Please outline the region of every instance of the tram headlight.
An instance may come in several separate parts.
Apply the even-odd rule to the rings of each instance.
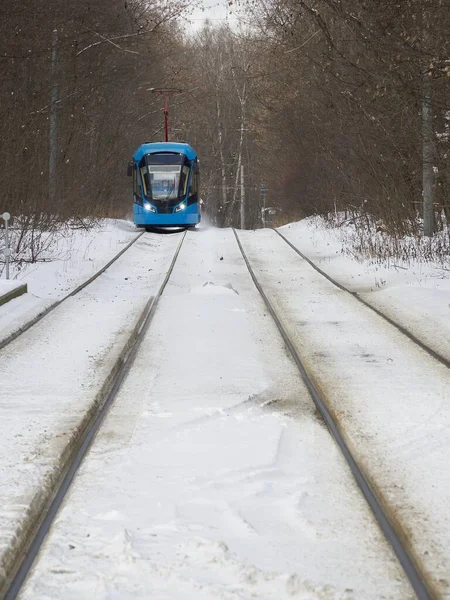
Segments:
[[[175,208],[175,212],[179,212],[185,209],[186,208],[186,204],[184,202],[182,203],[178,206]]]
[[[156,209],[149,204],[150,203],[146,203],[145,202],[144,207],[145,210],[153,212],[153,213],[156,212]]]

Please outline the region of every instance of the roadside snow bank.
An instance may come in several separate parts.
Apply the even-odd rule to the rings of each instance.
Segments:
[[[329,227],[323,219],[313,217],[278,228],[282,234],[321,269],[341,284],[359,295],[373,306],[407,329],[428,346],[450,360],[450,264],[446,266],[437,262],[389,260],[362,259],[351,255],[353,229],[350,224],[339,227]]]
[[[131,222],[109,219],[105,219],[92,229],[81,229],[67,230],[66,234],[55,236],[38,263],[11,263],[11,280],[17,283],[27,283],[29,292],[0,308],[0,341],[4,340],[55,302],[66,295],[97,272],[140,232]]]

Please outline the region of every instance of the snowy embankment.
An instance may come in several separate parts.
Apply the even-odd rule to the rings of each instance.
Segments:
[[[376,308],[404,327],[433,350],[450,360],[450,263],[446,266],[437,262],[391,260],[387,261],[379,261],[351,256],[351,239],[355,232],[351,225],[331,228],[322,219],[310,218],[278,228],[281,233],[321,269],[340,283],[359,295]]]
[[[91,229],[68,230],[64,236],[55,236],[44,253],[40,257],[41,261],[34,263],[11,264],[10,277],[16,283],[27,283],[28,293],[9,303],[7,308],[0,310],[0,342],[12,334],[96,273],[127,245],[139,232],[131,222],[106,219],[97,226]]]

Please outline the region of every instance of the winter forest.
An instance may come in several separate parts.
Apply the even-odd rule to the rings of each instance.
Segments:
[[[432,251],[442,257],[449,254],[450,184],[450,13],[448,0],[242,0],[236,7],[240,24],[237,28],[208,21],[197,31],[187,25],[193,4],[183,0],[84,0],[16,2],[2,0],[0,7],[0,99],[0,210],[21,217],[22,234],[17,243],[44,227],[48,232],[71,224],[87,227],[101,217],[127,218],[131,207],[130,181],[126,176],[126,165],[139,143],[163,140],[162,97],[149,89],[166,87],[184,90],[170,98],[169,139],[192,143],[201,160],[202,197],[209,222],[217,227],[240,226],[240,195],[245,194],[245,228],[260,228],[263,202],[277,209],[277,225],[318,213],[331,220],[352,218],[361,234],[362,248],[373,243],[374,234],[380,233],[398,241],[408,236],[435,240]]]
[[[450,600],[450,0],[21,0],[0,0],[0,435],[0,600],[263,600]]]

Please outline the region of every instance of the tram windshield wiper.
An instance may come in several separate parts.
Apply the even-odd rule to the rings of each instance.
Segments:
[[[166,197],[164,201],[167,203],[170,199],[174,197],[173,195],[172,197],[172,192],[174,191],[175,187],[175,182],[173,182]]]

